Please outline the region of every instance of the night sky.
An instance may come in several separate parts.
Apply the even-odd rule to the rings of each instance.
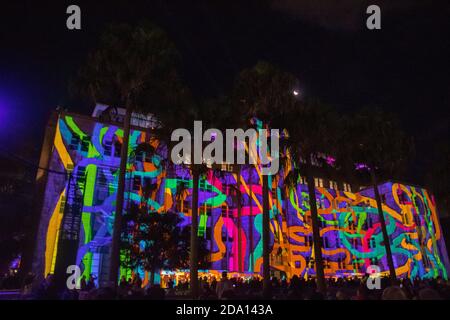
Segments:
[[[106,24],[113,22],[136,22],[147,18],[165,29],[176,44],[182,56],[182,75],[197,97],[212,97],[229,92],[232,82],[240,69],[254,65],[260,59],[267,60],[294,74],[300,79],[303,95],[317,97],[347,113],[366,105],[378,105],[399,115],[404,129],[415,137],[418,154],[411,172],[411,180],[420,183],[424,169],[433,160],[428,157],[429,148],[438,140],[448,141],[450,94],[450,10],[449,1],[370,1],[353,0],[295,1],[290,0],[270,1],[77,1],[18,1],[0,6],[0,144],[16,154],[31,146],[36,157],[40,149],[46,121],[51,111],[58,105],[75,112],[90,113],[92,107],[71,98],[68,93],[68,81],[83,62]],[[370,31],[365,28],[365,8],[370,4],[378,4],[382,11],[382,30]],[[70,31],[66,29],[66,6],[77,3],[82,9],[82,31]]]

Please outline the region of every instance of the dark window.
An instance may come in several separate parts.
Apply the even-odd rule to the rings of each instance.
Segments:
[[[324,237],[323,240],[323,246],[324,248],[328,248],[329,247],[328,238]]]
[[[78,150],[78,147],[80,143],[80,138],[79,140],[78,136],[72,136],[71,141],[69,147],[69,149],[74,150]]]
[[[210,227],[206,227],[206,229],[205,236],[207,240],[211,240],[212,238],[212,228]]]
[[[222,217],[226,217],[227,215],[227,210],[228,212],[227,207],[226,205],[222,205],[221,210]]]
[[[81,143],[81,151],[86,152],[89,150],[89,146],[90,142],[88,137],[87,137],[83,138],[83,139]]]
[[[107,156],[111,156],[112,148],[112,146],[110,145],[105,145],[104,148],[104,155]]]
[[[147,177],[146,176],[143,180],[143,185],[146,187],[150,187],[152,184],[151,178]]]
[[[139,189],[141,185],[141,178],[139,177],[134,177],[133,180],[133,190],[135,190],[135,191],[139,190]]]
[[[122,144],[120,142],[116,141],[114,145],[114,157],[120,157]]]

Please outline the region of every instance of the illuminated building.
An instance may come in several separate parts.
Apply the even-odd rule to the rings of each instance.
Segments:
[[[120,124],[101,122],[97,118],[65,113],[54,114],[48,126],[40,166],[50,170],[40,172],[38,181],[42,186],[42,209],[33,265],[34,272],[40,277],[54,272],[58,259],[62,257],[79,265],[84,275],[95,274],[100,284],[108,280],[109,256],[121,143],[123,134]],[[214,174],[212,170],[200,181],[199,202],[199,237],[205,237],[210,251],[210,270],[246,273],[261,272],[262,260],[262,188],[259,166],[246,166],[238,171],[231,167],[220,175]],[[369,265],[378,265],[383,272],[388,269],[376,204],[371,187],[353,193],[351,185],[316,178],[316,190],[326,276],[347,276],[363,274]],[[383,205],[397,276],[429,278],[440,276],[447,279],[449,267],[447,253],[433,197],[423,188],[387,181],[379,186],[384,201]],[[314,275],[314,258],[312,254],[312,231],[307,188],[302,178],[296,188],[287,191],[283,186],[282,174],[270,178],[271,252],[271,265],[273,273],[289,277]],[[146,200],[154,212],[176,211],[183,219],[182,226],[190,225],[190,193],[192,182],[188,169],[178,166],[175,170],[165,171],[162,160],[164,149],[157,141],[150,142],[149,130],[134,127],[130,134],[129,161],[126,179],[126,203],[142,201],[142,185],[153,185],[155,191],[151,199]],[[151,143],[157,153],[135,155],[132,151],[139,143]],[[236,194],[239,179],[241,206],[239,211]],[[137,270],[146,280],[149,276],[141,270]],[[188,190],[183,196],[179,196],[180,190]]]

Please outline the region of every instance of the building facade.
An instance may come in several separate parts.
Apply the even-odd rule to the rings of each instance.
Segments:
[[[32,270],[40,277],[54,273],[58,259],[70,251],[74,254],[65,257],[78,265],[86,277],[93,273],[101,285],[108,280],[111,239],[114,216],[118,171],[123,134],[120,124],[101,122],[97,118],[59,112],[48,126],[41,164],[47,168],[42,185],[42,206]],[[210,256],[210,271],[227,271],[251,274],[262,272],[262,190],[260,168],[256,165],[216,172],[211,170],[200,180],[199,203],[199,224],[198,237],[205,237]],[[356,192],[347,184],[316,178],[316,190],[325,272],[326,276],[348,276],[364,274],[370,265],[378,265],[383,273],[389,270],[373,190],[369,188]],[[449,267],[448,257],[433,197],[425,189],[394,182],[387,182],[378,186],[383,199],[383,208],[397,276],[426,278],[441,277],[447,279]],[[151,137],[151,130],[133,127],[130,137],[129,156],[126,177],[126,203],[134,202],[147,201],[152,214],[173,211],[181,216],[183,226],[189,226],[191,218],[190,205],[192,182],[189,170],[181,166],[166,170],[164,166],[165,147]],[[285,189],[282,172],[270,178],[270,227],[271,269],[274,274],[287,277],[315,275],[311,220],[307,187],[301,180],[295,188]],[[136,154],[132,151],[141,143],[150,143],[156,151],[153,155]],[[152,185],[151,198],[143,199],[142,187]],[[142,270],[136,270],[146,281],[148,274]]]

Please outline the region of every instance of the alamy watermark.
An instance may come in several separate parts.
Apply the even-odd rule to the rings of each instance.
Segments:
[[[77,289],[78,291],[80,288],[81,270],[79,266],[77,265],[69,265],[67,268],[66,273],[69,274],[66,281],[66,285],[69,290]]]
[[[66,8],[66,14],[68,14],[66,21],[66,25],[67,29],[72,30],[81,30],[81,10],[80,6],[72,4]],[[366,14],[370,15],[366,18],[366,25],[367,29],[372,30],[377,30],[381,29],[381,8],[377,5],[369,5],[366,10]]]
[[[380,272],[381,270],[379,266],[375,265],[369,265],[366,270],[366,272],[369,275],[367,279],[366,284],[367,288],[371,290],[377,289],[381,289],[381,277]]]
[[[250,128],[245,131],[242,129],[225,129],[225,141],[221,130],[213,128],[207,130],[203,133],[202,121],[194,121],[194,133],[192,138],[190,131],[183,128],[179,128],[173,131],[171,137],[171,142],[179,142],[172,148],[171,155],[171,159],[174,164],[183,164],[246,164],[246,149],[248,153],[248,164],[260,164],[262,168],[261,173],[264,175],[275,175],[279,169],[279,129],[257,129]],[[204,142],[210,142],[204,148]],[[270,149],[267,141],[270,140]]]

